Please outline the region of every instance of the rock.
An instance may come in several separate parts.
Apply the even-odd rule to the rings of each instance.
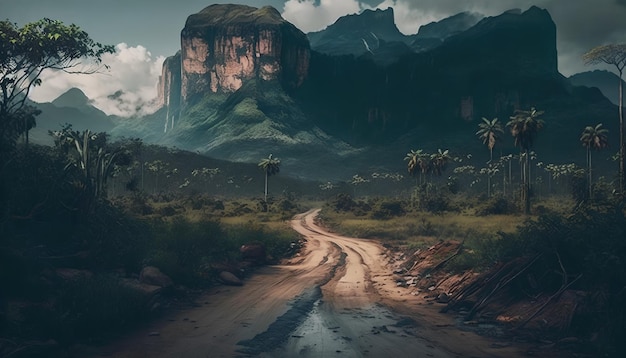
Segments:
[[[189,16],[181,33],[181,52],[164,62],[162,75],[159,82],[159,104],[184,107],[190,99],[210,93],[232,93],[241,88],[246,81],[255,80],[268,81],[279,80],[285,89],[298,88],[307,76],[310,56],[310,47],[306,35],[292,24],[283,19],[277,10],[269,6],[258,8],[242,5],[213,4],[197,13]]]
[[[240,252],[243,259],[255,262],[260,264],[266,262],[266,249],[264,245],[259,243],[248,243],[250,244],[245,244],[240,247]]]
[[[448,295],[449,294],[444,293],[440,293],[437,297],[437,302],[442,303],[447,303],[451,300],[450,299]]]
[[[163,288],[167,288],[173,286],[173,282],[170,277],[161,272],[159,269],[153,266],[147,266],[142,269],[140,274],[139,281],[142,283],[150,285],[158,286]]]
[[[226,271],[222,271],[219,275],[219,277],[222,282],[223,283],[227,285],[236,286],[242,286],[243,282],[236,276],[230,272]]]

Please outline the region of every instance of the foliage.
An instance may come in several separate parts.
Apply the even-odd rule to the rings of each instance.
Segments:
[[[595,64],[604,63],[615,66],[618,71],[620,80],[618,85],[619,91],[618,103],[619,127],[619,179],[619,190],[623,192],[626,188],[626,154],[625,131],[623,108],[623,83],[622,79],[623,71],[626,66],[626,44],[609,44],[596,47],[592,49],[583,55],[583,59],[586,64]]]
[[[518,212],[518,208],[511,201],[504,197],[500,195],[496,195],[491,197],[484,203],[479,207],[477,211],[477,215],[483,216],[488,215],[494,215],[513,214]]]
[[[83,31],[77,25],[66,25],[59,21],[46,18],[35,22],[29,23],[21,27],[7,20],[0,21],[0,87],[2,91],[2,96],[0,100],[0,146],[1,152],[7,150],[13,146],[18,136],[32,127],[36,113],[26,104],[26,100],[32,88],[41,84],[41,75],[44,70],[58,70],[74,73],[94,73],[98,68],[103,54],[114,52],[114,47],[95,42]],[[81,58],[95,62],[96,68],[79,68]],[[28,123],[23,125],[25,119]]]
[[[385,220],[390,218],[404,215],[406,213],[405,204],[404,202],[395,200],[382,200],[373,207],[371,215],[373,219]]]
[[[269,154],[268,158],[264,158],[258,163],[258,167],[264,171],[265,175],[265,188],[264,199],[267,204],[268,188],[268,177],[280,173],[280,159],[274,158],[272,154]]]
[[[495,118],[491,121],[486,118],[482,117],[482,121],[479,125],[479,129],[476,133],[483,142],[489,148],[492,161],[492,153],[498,139],[499,139],[499,135],[503,133],[502,127],[497,118]]]
[[[56,338],[65,343],[101,336],[102,334],[115,335],[122,329],[126,329],[149,317],[149,310],[147,299],[141,292],[126,286],[115,277],[107,275],[97,275],[92,278],[86,278],[67,282],[61,290],[54,311],[54,320],[48,329]]]
[[[589,191],[589,198],[591,199],[593,195],[592,192],[593,181],[592,180],[592,149],[599,150],[603,148],[608,147],[608,130],[602,127],[601,123],[594,126],[588,126],[584,129],[582,134],[580,140],[587,150],[588,181]]]

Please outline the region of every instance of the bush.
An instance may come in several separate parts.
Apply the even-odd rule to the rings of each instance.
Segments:
[[[517,206],[512,202],[508,199],[502,196],[498,195],[487,199],[485,203],[479,207],[477,211],[477,215],[483,216],[492,215],[501,215],[512,214],[518,212]]]
[[[374,208],[371,215],[373,219],[386,220],[395,217],[402,216],[406,214],[405,203],[400,201],[380,201]]]
[[[44,339],[52,338],[63,344],[67,344],[94,338],[100,338],[104,335],[112,336],[118,333],[122,330],[127,329],[149,317],[147,298],[143,293],[123,285],[117,278],[105,275],[97,275],[92,278],[88,278],[67,282],[61,287],[53,305],[31,305],[22,309],[22,325],[29,327],[29,335]]]
[[[159,221],[152,221],[152,230],[155,238],[154,247],[149,256],[147,263],[157,267],[172,278],[174,282],[190,286],[205,286],[209,284],[207,268],[209,263],[233,259],[238,249],[238,243],[233,242],[229,239],[219,223],[214,221],[191,222],[181,217],[175,217],[171,222]]]

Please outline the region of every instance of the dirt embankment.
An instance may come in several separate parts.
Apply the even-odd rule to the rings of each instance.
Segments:
[[[405,276],[401,266],[407,263],[374,241],[343,237],[328,232],[314,222],[319,209],[296,216],[292,221],[292,227],[306,239],[306,246],[298,256],[280,265],[263,267],[240,287],[223,287],[215,288],[199,299],[197,308],[176,312],[134,334],[106,347],[93,348],[87,355],[98,357],[106,356],[125,357],[235,357],[239,356],[290,357],[348,356],[354,357],[404,356],[453,357],[508,357],[523,356],[527,348],[510,342],[485,338],[470,330],[460,330],[454,316],[438,313],[444,305],[432,298],[434,290],[419,291],[414,281],[402,283]]]

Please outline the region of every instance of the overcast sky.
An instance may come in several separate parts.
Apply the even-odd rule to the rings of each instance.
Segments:
[[[98,42],[117,45],[118,52],[104,59],[112,67],[109,72],[100,75],[82,76],[48,73],[43,79],[45,84],[32,94],[35,101],[50,101],[71,87],[80,87],[104,111],[111,114],[126,115],[156,96],[156,84],[164,57],[174,54],[180,47],[180,32],[188,16],[213,3],[239,3],[258,7],[269,5],[276,7],[284,17],[305,32],[323,29],[341,16],[360,12],[364,9],[393,7],[397,26],[405,34],[415,34],[421,25],[447,17],[463,11],[474,11],[489,16],[497,15],[508,9],[518,8],[525,10],[534,5],[547,9],[556,23],[560,72],[567,76],[594,68],[584,66],[580,58],[586,50],[601,44],[626,42],[626,0],[398,0],[262,0],[232,1],[186,0],[0,0],[0,18],[7,19],[20,25],[46,17],[78,25]],[[107,96],[120,89],[125,92],[123,103],[109,100]]]

